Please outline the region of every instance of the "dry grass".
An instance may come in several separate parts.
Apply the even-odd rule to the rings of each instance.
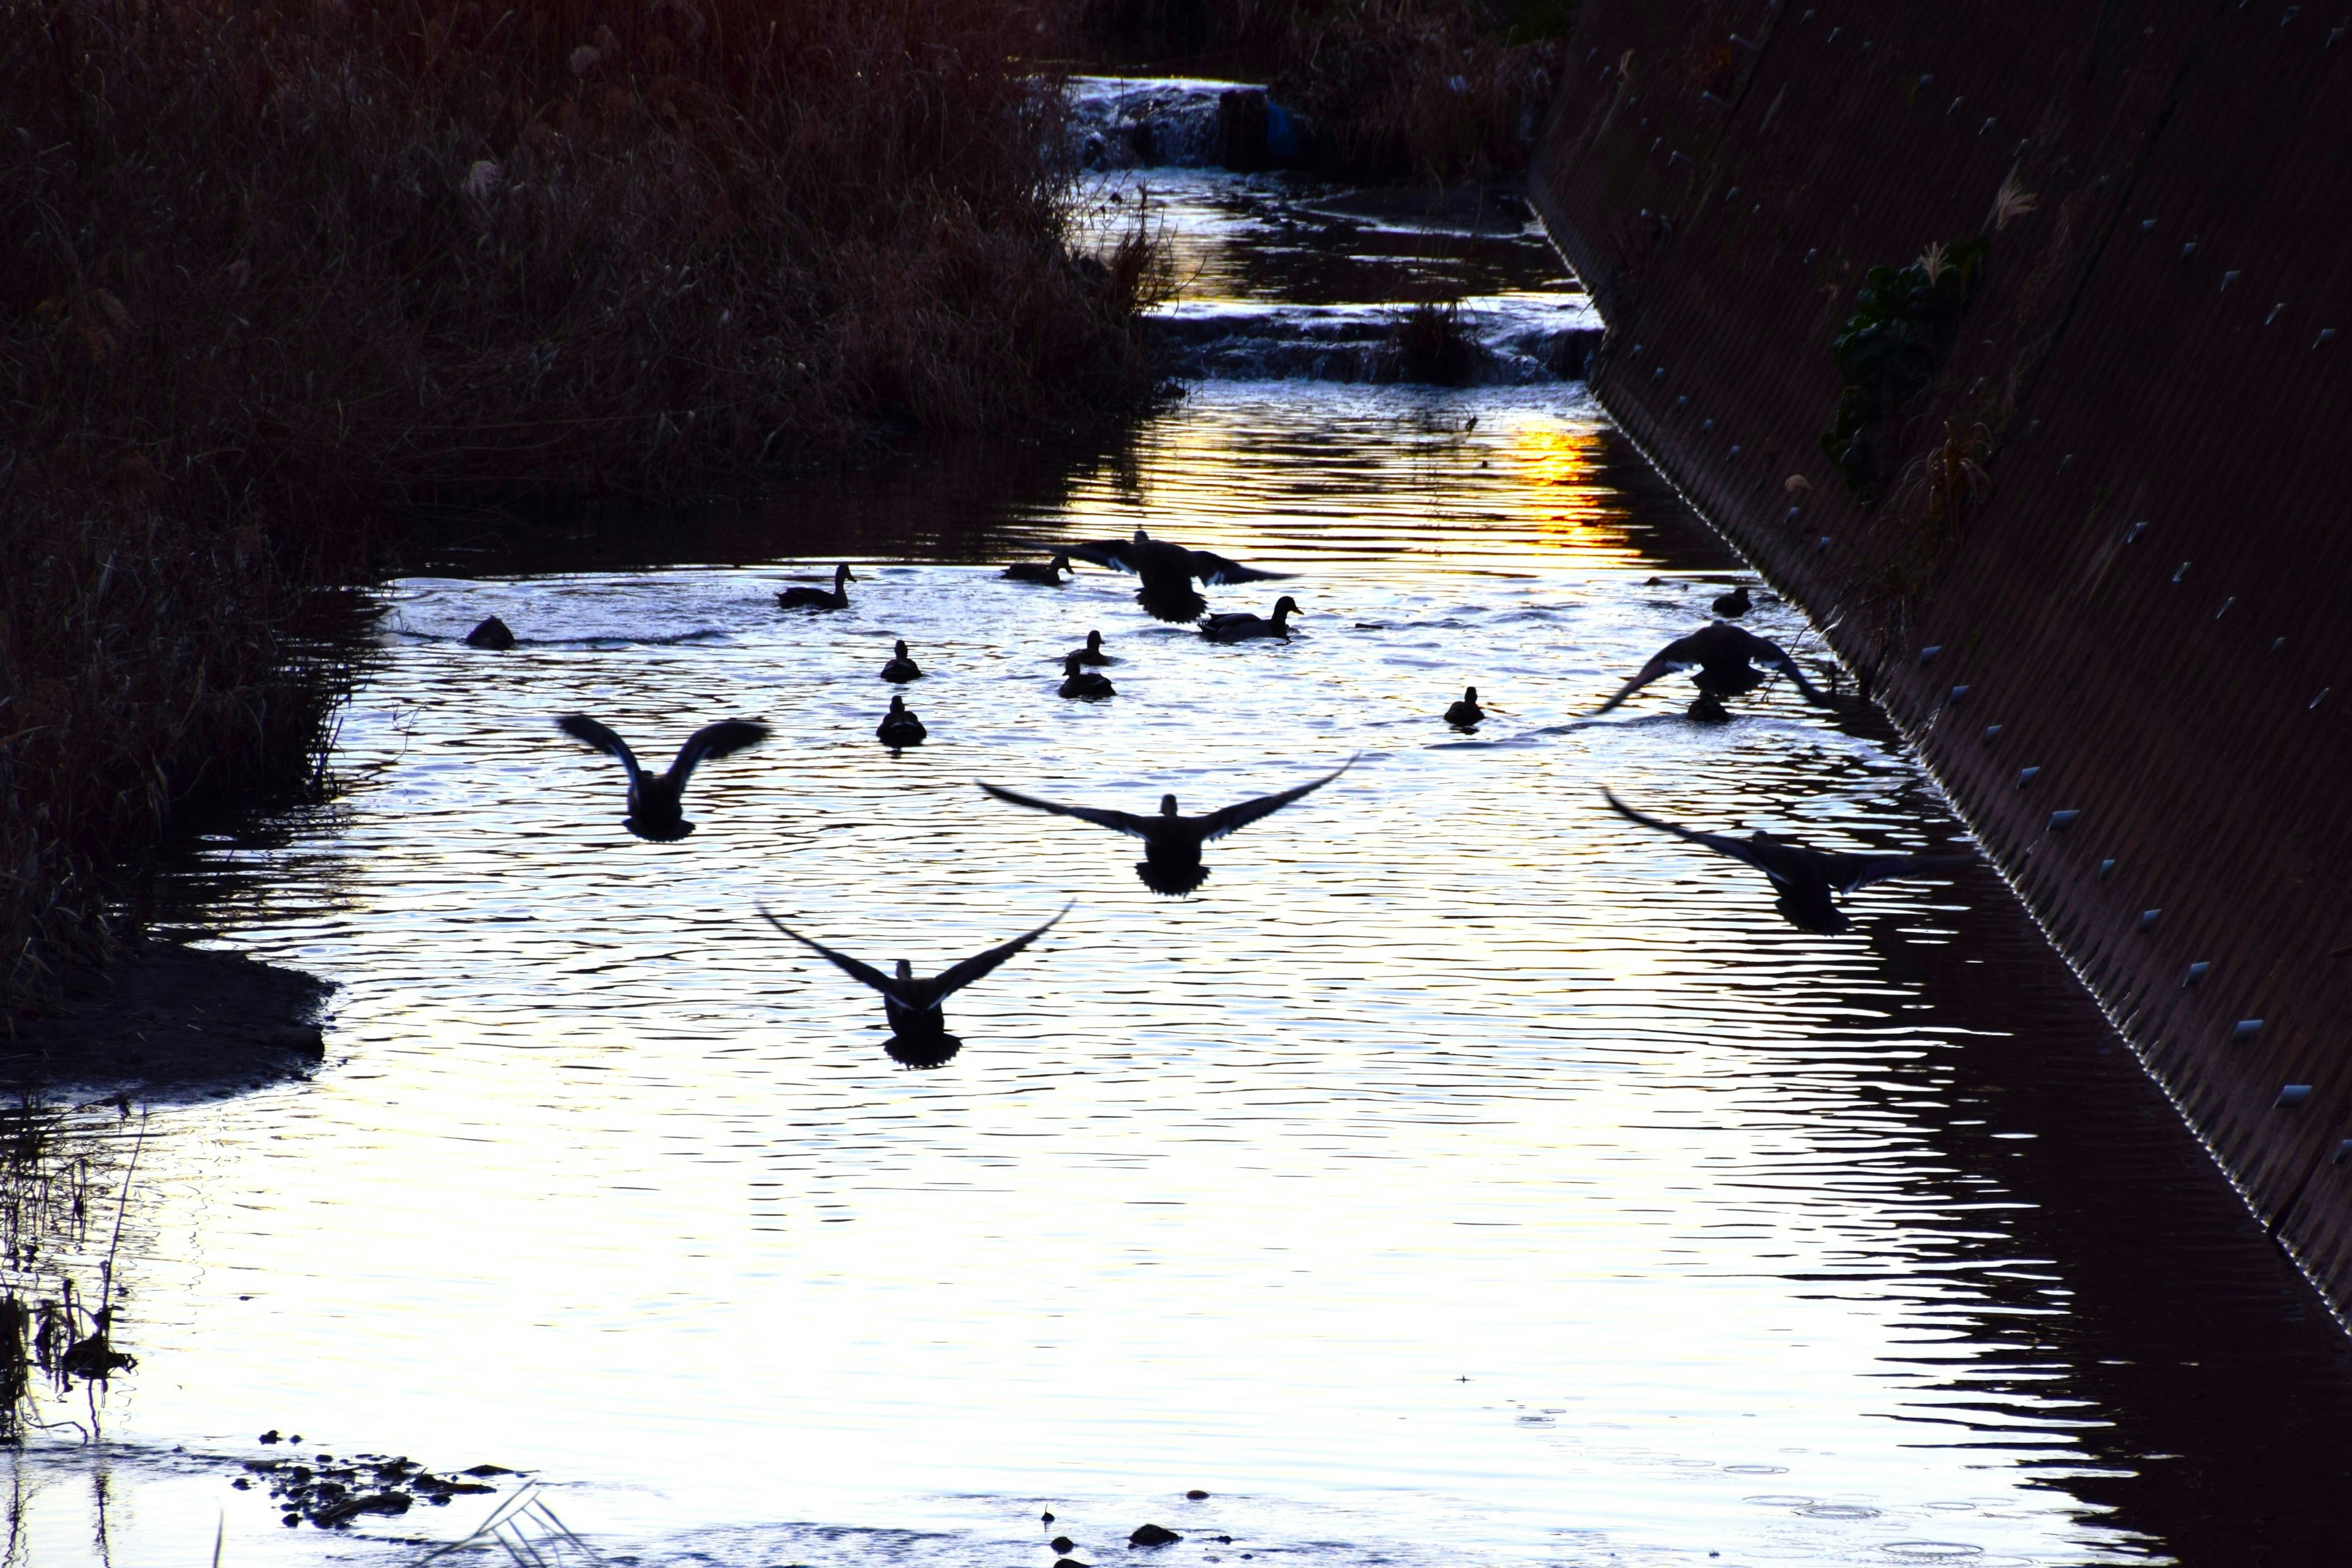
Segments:
[[[0,1005],[22,1002],[43,963],[99,948],[100,867],[163,825],[189,793],[300,774],[329,691],[287,640],[306,586],[353,572],[366,521],[404,500],[672,489],[914,432],[1049,434],[1102,423],[1149,388],[1131,310],[1148,258],[1073,258],[1055,92],[1023,61],[1056,42],[1047,13],[1008,0],[563,0],[511,9],[456,0],[0,0],[0,202],[10,246],[0,268],[0,546],[11,564],[0,592]]]
[[[1453,180],[1490,178],[1515,173],[1527,161],[1560,66],[1561,42],[1574,20],[1574,0],[1076,0],[1086,35],[1124,52],[1186,53],[1264,73],[1282,100],[1309,115],[1317,130],[1318,161],[1345,173]]]

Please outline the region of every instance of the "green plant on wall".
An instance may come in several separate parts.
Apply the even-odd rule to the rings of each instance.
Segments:
[[[1932,243],[1921,257],[1901,268],[1881,266],[1871,268],[1856,296],[1855,310],[1834,340],[1833,350],[1842,383],[1833,426],[1822,438],[1822,450],[1857,498],[1867,506],[1878,499],[1881,468],[1876,438],[1879,427],[1903,403],[1935,380],[1954,344],[1959,322],[1979,284],[1988,246],[1980,236],[1948,247]]]

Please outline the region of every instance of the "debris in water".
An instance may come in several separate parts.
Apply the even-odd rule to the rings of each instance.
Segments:
[[[1181,1540],[1181,1534],[1152,1523],[1147,1522],[1138,1527],[1129,1537],[1130,1546],[1155,1547],[1173,1543]]]

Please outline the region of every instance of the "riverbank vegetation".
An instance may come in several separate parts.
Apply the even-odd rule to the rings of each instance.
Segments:
[[[0,1],[0,205],[11,243],[0,268],[0,1016],[41,996],[56,965],[104,954],[107,868],[197,795],[298,784],[314,771],[338,678],[332,658],[303,655],[320,587],[361,574],[370,527],[401,505],[429,500],[527,500],[586,491],[667,494],[920,434],[1067,435],[1133,407],[1150,384],[1132,317],[1150,267],[1139,237],[1106,258],[1076,257],[1054,84],[1028,63],[1058,42],[1056,14],[1003,0],[571,0],[512,8],[458,0]]]
[[[1574,0],[1075,0],[1082,18],[1078,33],[1100,49],[1174,70],[1200,62],[1209,68],[1247,71],[1264,78],[1282,102],[1307,114],[1315,130],[1317,161],[1338,174],[1449,181],[1505,178],[1524,168],[1562,62],[1563,41],[1575,17]]]

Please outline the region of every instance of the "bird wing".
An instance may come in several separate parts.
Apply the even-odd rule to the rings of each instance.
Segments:
[[[1875,854],[1823,853],[1821,857],[1825,879],[1841,892],[1849,892],[1876,882],[1954,871],[1971,863],[1971,856],[1913,856]]]
[[[1593,713],[1609,712],[1643,687],[1692,664],[1701,662],[1692,647],[1694,637],[1685,637],[1667,645],[1650,659],[1637,674]]]
[[[1076,558],[1114,570],[1131,573],[1138,570],[1134,547],[1129,541],[1094,541],[1066,543],[1057,547],[1058,551]]]
[[[681,747],[669,771],[669,775],[682,789],[698,765],[707,759],[723,758],[766,739],[770,732],[765,723],[744,721],[727,721],[707,725],[694,732]]]
[[[1205,585],[1227,585],[1257,581],[1286,579],[1297,574],[1248,567],[1206,551],[1192,550],[1186,552],[1186,559],[1192,575]]]
[[[1790,885],[1785,878],[1759,857],[1752,844],[1739,838],[1692,830],[1640,813],[1626,805],[1604,787],[1602,793],[1610,806],[1619,815],[1639,825],[1695,843],[1748,865],[1761,871],[1778,886]]]
[[[1321,787],[1347,772],[1357,759],[1351,758],[1349,763],[1329,773],[1282,793],[1227,806],[1201,818],[1203,842],[1213,841],[1266,816]]]
[[[1787,675],[1810,700],[1823,700],[1823,694],[1806,677],[1795,661],[1781,647],[1765,638],[1742,631],[1747,640],[1747,650],[1750,661],[1777,668]]]
[[[856,980],[902,1005],[913,1005],[900,989],[897,979],[859,961],[827,947],[790,929],[761,906],[759,911],[761,917],[785,936],[814,952]]]
[[[597,721],[582,714],[569,714],[557,719],[557,726],[566,733],[597,750],[621,760],[633,781],[641,776],[640,766],[631,749],[618,735]]]
[[[974,782],[986,792],[1006,802],[1032,809],[1069,816],[1139,837],[1149,837],[1147,824],[1150,819],[1116,811],[1054,803],[1029,796],[981,781]]]
[[[928,983],[936,1004],[959,990],[982,977],[1022,951],[1048,931],[1068,913],[1071,905],[1066,905],[1065,909],[1043,925],[1002,944],[962,961]]]

